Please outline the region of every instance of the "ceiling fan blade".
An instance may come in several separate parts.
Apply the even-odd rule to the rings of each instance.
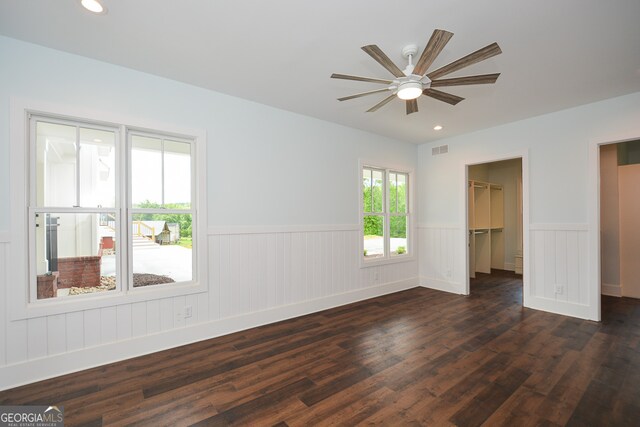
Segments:
[[[453,33],[444,30],[436,29],[433,33],[414,68],[413,73],[417,75],[424,75],[433,62],[446,45],[453,35]]]
[[[388,80],[382,79],[372,78],[357,76],[341,74],[337,74],[335,73],[331,75],[331,78],[358,81],[376,83],[387,84],[391,84],[393,80]]]
[[[386,69],[390,72],[396,77],[405,77],[405,75],[388,57],[377,45],[368,45],[361,48]]]
[[[460,85],[488,84],[492,84],[496,82],[501,73],[496,73],[494,74],[490,74],[471,76],[455,78],[435,80],[431,82],[431,87],[459,86]]]
[[[371,91],[356,94],[340,98],[338,98],[339,101],[343,101],[361,97],[377,93],[384,92],[385,92],[391,89],[388,88],[382,88],[384,89],[379,89]]]
[[[391,95],[369,109],[365,112],[374,112],[376,111],[388,103],[395,98],[397,97],[395,96],[397,95],[393,94]]]
[[[468,55],[455,61],[432,72],[427,74],[427,77],[432,81],[438,78],[481,61],[482,61],[499,54],[503,52],[502,51],[496,42],[491,44]]]
[[[418,112],[418,106],[417,99],[414,99],[410,100],[406,100],[406,114],[408,115],[413,113]]]
[[[432,98],[454,105],[465,99],[464,98],[434,89],[424,89],[423,94]]]

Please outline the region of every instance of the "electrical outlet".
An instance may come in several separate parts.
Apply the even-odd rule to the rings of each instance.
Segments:
[[[562,295],[564,292],[564,286],[558,285],[556,287],[555,293],[558,295]]]
[[[184,310],[184,318],[191,318],[192,316],[192,306],[186,306]]]

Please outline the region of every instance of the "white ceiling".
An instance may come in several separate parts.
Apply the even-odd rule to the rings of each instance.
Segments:
[[[0,4],[0,34],[139,70],[303,114],[415,143],[423,143],[603,99],[640,91],[640,0],[564,0],[560,1],[466,0],[418,0],[396,1],[364,0],[270,0],[207,1],[203,0],[102,0],[108,9],[107,15],[92,15],[79,6],[79,0],[3,0]],[[364,112],[387,95],[379,94],[343,102],[336,101],[337,97],[379,88],[376,84],[329,79],[332,72],[386,78],[392,76],[359,48],[367,44],[377,44],[401,69],[406,65],[400,51],[406,44],[417,43],[421,51],[435,27],[455,33],[430,70],[446,64],[495,41],[500,45],[504,53],[446,77],[502,72],[497,84],[442,89],[467,98],[455,107],[423,96],[419,100],[419,112],[406,117],[404,104],[397,99],[375,113]],[[432,129],[437,123],[446,127],[438,133]]]

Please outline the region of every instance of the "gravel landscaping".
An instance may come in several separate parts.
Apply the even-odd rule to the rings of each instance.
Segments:
[[[94,287],[73,287],[69,288],[69,295],[78,295],[99,292],[109,291],[115,289],[116,285],[115,280],[115,276],[101,276],[101,285]],[[175,282],[171,277],[166,276],[144,273],[133,273],[134,287],[140,287],[159,284],[173,283]]]
[[[173,283],[176,281],[171,278],[167,276],[143,273],[134,273],[133,275],[134,283],[134,287],[139,287],[160,284]]]

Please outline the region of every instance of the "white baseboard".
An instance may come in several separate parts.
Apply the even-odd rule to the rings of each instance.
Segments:
[[[545,298],[524,295],[524,307],[540,310],[562,315],[580,318],[582,319],[598,321],[598,320],[593,313],[593,309],[588,305],[572,303],[565,301],[561,301]]]
[[[461,295],[465,294],[464,286],[460,284],[452,282],[443,281],[443,280],[424,277],[420,277],[420,286],[427,288],[448,292]]]
[[[288,319],[343,305],[416,287],[420,281],[416,278],[356,290],[349,292],[229,318],[204,323],[103,345],[83,349],[58,355],[49,356],[2,367],[0,371],[0,390],[3,390],[91,368],[212,338],[255,327]]]
[[[607,284],[602,283],[601,288],[601,294],[604,295],[618,297],[622,297],[622,289],[621,285]]]

